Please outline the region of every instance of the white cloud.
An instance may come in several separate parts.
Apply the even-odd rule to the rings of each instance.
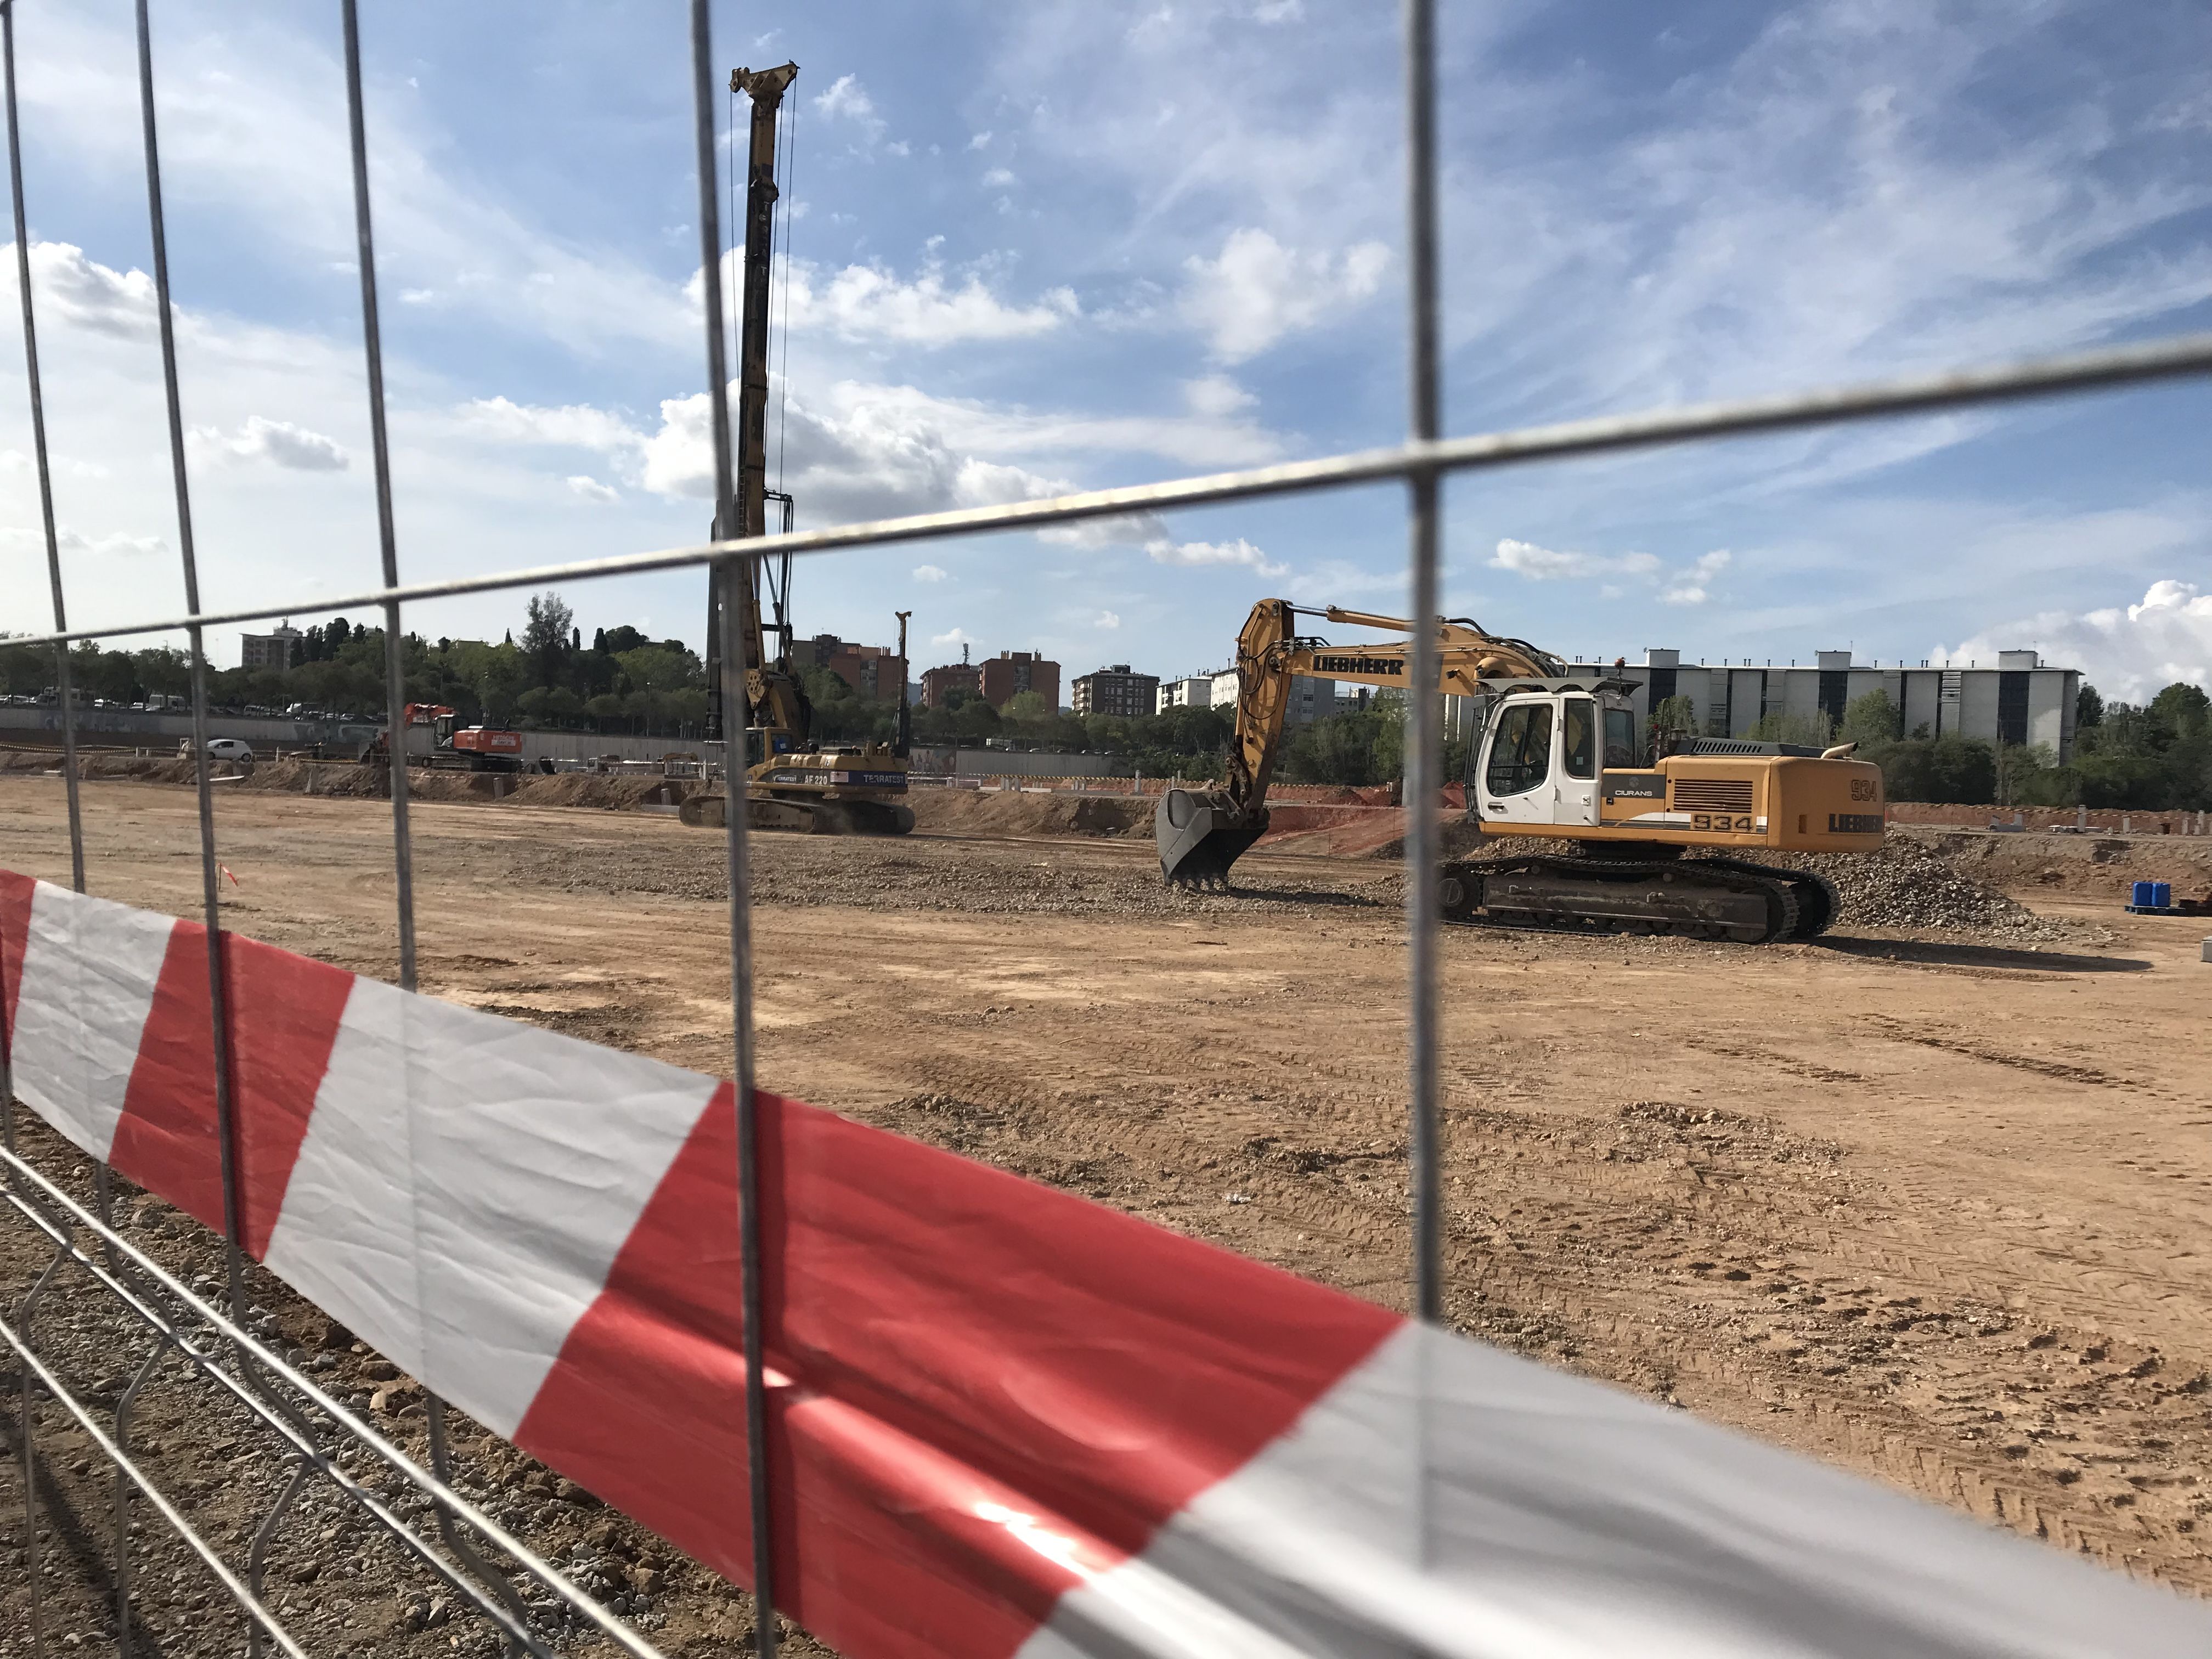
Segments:
[[[571,475],[564,480],[568,489],[583,500],[597,504],[611,503],[619,499],[619,491],[586,475]]]
[[[994,135],[991,131],[986,130],[973,134],[967,146],[968,150],[972,152],[982,150],[988,148],[993,140]]]
[[[1304,17],[1303,0],[1261,0],[1255,6],[1251,14],[1255,21],[1266,26],[1302,21]]]
[[[817,291],[809,282],[795,278],[791,284],[790,313],[793,331],[817,325],[850,339],[878,339],[933,348],[969,341],[1002,341],[1047,334],[1080,315],[1080,306],[1072,289],[1057,286],[1026,306],[1001,301],[975,272],[949,283],[942,270],[931,265],[909,282],[879,266],[853,264],[836,272]]]
[[[927,583],[938,583],[949,580],[949,573],[942,568],[933,564],[926,563],[915,568],[911,573],[914,580]]]
[[[1072,288],[1054,287],[1027,303],[1001,298],[988,279],[1002,261],[984,260],[951,274],[933,255],[942,238],[931,238],[922,269],[909,279],[881,263],[849,264],[830,272],[808,261],[778,262],[777,287],[787,298],[787,326],[795,339],[825,333],[848,342],[939,347],[961,343],[1006,341],[1048,335],[1081,316],[1082,306]],[[726,253],[721,271],[726,294],[739,284],[744,251],[741,246]],[[696,270],[686,287],[687,298],[695,309],[702,303],[700,279]]]
[[[349,455],[334,439],[294,423],[252,416],[234,434],[227,434],[217,427],[196,427],[188,434],[194,451],[207,459],[237,461],[264,461],[283,469],[307,471],[343,471],[350,466]]]
[[[932,636],[931,642],[933,646],[944,647],[963,645],[972,645],[975,643],[975,637],[960,628],[955,627],[945,633]]]
[[[56,538],[62,552],[98,555],[144,555],[165,552],[168,544],[161,537],[137,536],[118,531],[98,538],[89,538],[69,527],[59,526]],[[27,536],[30,532],[15,532],[10,533]]]
[[[1510,572],[1534,581],[1571,581],[1595,587],[1601,599],[1622,598],[1629,590],[1621,579],[1659,586],[1658,599],[1671,605],[1704,605],[1711,596],[1712,584],[1733,560],[1730,551],[1717,549],[1670,571],[1659,557],[1639,550],[1612,555],[1553,549],[1510,538],[1499,540],[1487,567]]]
[[[1121,619],[1118,614],[1109,610],[1102,610],[1096,619],[1094,625],[1103,630],[1115,630],[1120,628]]]
[[[1243,566],[1263,576],[1274,577],[1289,574],[1289,567],[1270,561],[1261,549],[1244,538],[1224,543],[1194,541],[1176,543],[1163,537],[1147,541],[1145,550],[1153,562],[1164,565],[1190,567],[1206,566]]]
[[[459,411],[464,422],[488,434],[515,441],[611,452],[635,447],[641,441],[640,434],[618,416],[585,404],[551,407],[520,405],[501,396],[471,401]]]
[[[2140,603],[2081,613],[2046,612],[1990,629],[1952,646],[1936,645],[1930,660],[1993,663],[2001,650],[2033,648],[2056,665],[2076,667],[2110,699],[2142,702],[2177,680],[2212,690],[2212,596],[2191,581],[2166,578],[2152,583]]]
[[[1183,383],[1184,401],[1193,412],[1200,416],[1216,418],[1224,418],[1256,405],[1258,399],[1226,375],[1214,374],[1188,380]]]
[[[779,380],[777,404],[784,413],[783,477],[811,524],[828,524],[1038,499],[1080,487],[1060,471],[1022,465],[1016,459],[1127,453],[1155,453],[1184,464],[1233,464],[1268,458],[1279,452],[1273,436],[1237,419],[1064,416],[933,398],[913,387],[836,381],[818,396],[786,395]],[[623,483],[672,500],[700,500],[712,495],[708,398],[704,392],[662,401],[658,427],[646,430],[618,413],[586,405],[529,406],[502,398],[474,400],[456,412],[463,430],[521,445],[575,449],[599,455]],[[1175,544],[1158,518],[1137,515],[1038,532],[1048,544],[1084,548],[1163,546],[1178,563],[1243,563],[1276,573],[1249,544]]]
[[[826,118],[850,119],[860,127],[871,143],[880,138],[886,127],[871,98],[854,75],[849,73],[839,77],[812,100],[815,110]]]
[[[1212,353],[1227,362],[1241,362],[1267,349],[1289,333],[1314,325],[1375,294],[1390,262],[1389,250],[1380,241],[1361,241],[1335,255],[1325,249],[1304,253],[1285,246],[1265,229],[1247,227],[1231,231],[1214,259],[1194,256],[1185,260],[1187,280],[1181,306],[1186,317],[1207,335]]]
[[[40,307],[49,307],[58,320],[100,333],[136,339],[151,333],[156,325],[155,292],[151,276],[136,269],[122,273],[90,258],[75,244],[33,241],[30,252],[33,293]],[[5,251],[11,257],[15,250],[11,240]]]
[[[1013,185],[1018,182],[1015,174],[1010,170],[1004,167],[994,167],[984,173],[979,182],[986,188],[1001,188]]]
[[[1727,550],[1717,550],[1699,556],[1689,568],[1675,572],[1659,596],[1662,602],[1683,606],[1705,604],[1710,596],[1710,586],[1731,562],[1732,555]]]
[[[1501,539],[1489,564],[1492,568],[1510,571],[1534,580],[1577,580],[1615,574],[1653,577],[1662,569],[1661,561],[1649,553],[1633,552],[1619,555],[1595,555],[1583,552],[1553,550],[1515,538]]]

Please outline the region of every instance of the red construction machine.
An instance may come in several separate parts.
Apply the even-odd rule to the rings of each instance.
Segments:
[[[407,763],[438,769],[515,772],[522,768],[523,736],[520,732],[478,725],[456,730],[457,711],[447,706],[408,704],[402,715],[407,727],[427,726],[433,731],[433,746],[428,755],[407,757]],[[387,729],[365,744],[359,757],[364,763],[389,765],[389,732]]]

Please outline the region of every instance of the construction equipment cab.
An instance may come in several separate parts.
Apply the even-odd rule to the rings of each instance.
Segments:
[[[1442,908],[1450,920],[1573,930],[1678,933],[1749,943],[1814,936],[1833,921],[1839,905],[1833,884],[1813,870],[1747,861],[1758,851],[1856,852],[1880,847],[1884,830],[1880,769],[1847,758],[1850,746],[1827,750],[1729,738],[1673,738],[1662,755],[1647,755],[1626,679],[1571,674],[1560,659],[1462,618],[1437,620],[1438,692],[1472,698],[1475,717],[1466,758],[1467,821],[1499,854],[1449,861],[1442,868]],[[1299,615],[1410,635],[1411,622],[1333,607],[1315,612],[1273,599],[1255,605],[1239,639],[1237,720],[1224,784],[1211,791],[1170,791],[1155,816],[1164,876],[1179,884],[1225,886],[1229,867],[1267,828],[1265,798],[1279,755],[1291,680],[1304,676],[1408,688],[1413,641],[1342,647],[1294,632]]]

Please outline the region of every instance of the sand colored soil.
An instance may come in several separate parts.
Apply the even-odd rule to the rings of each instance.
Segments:
[[[2172,849],[1946,833],[1921,848],[1975,885],[1996,877],[2068,939],[2023,942],[1846,920],[1818,944],[1762,947],[1448,929],[1443,945],[1450,1318],[1469,1334],[1644,1393],[2131,1572],[2212,1591],[2212,1495],[2200,1484],[2212,1439],[2212,1160],[2203,1079],[2212,1068],[2198,922],[2121,914],[2107,884]],[[1059,1185],[1395,1306],[1406,1281],[1402,884],[1385,861],[1253,852],[1229,896],[1163,890],[1141,830],[1066,835],[1044,816],[994,836],[998,816],[1058,809],[1043,796],[948,805],[963,823],[896,841],[761,836],[755,843],[759,1051],[766,1085]],[[471,801],[425,801],[415,817],[423,983],[431,993],[708,1071],[726,1068],[728,1002],[719,845],[665,816]],[[377,803],[232,788],[217,804],[231,926],[380,976],[394,970],[387,817]],[[199,889],[189,791],[88,783],[91,884],[114,897],[191,915]],[[52,779],[0,779],[0,864],[50,877],[67,872],[59,787]],[[727,1652],[729,1596],[687,1567],[669,1577],[667,1636]],[[563,1559],[596,1522],[587,1509],[530,1498],[516,1524]],[[187,1416],[171,1417],[164,1444],[206,1468],[221,1458]],[[497,1445],[468,1432],[467,1467],[523,1480]],[[264,1286],[271,1308],[305,1333],[312,1317]],[[78,1482],[88,1514],[105,1500],[94,1475]]]

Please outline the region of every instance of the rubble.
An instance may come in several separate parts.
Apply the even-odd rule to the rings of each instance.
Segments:
[[[1893,834],[1879,852],[1860,854],[1785,854],[1771,860],[1818,872],[1835,884],[1843,902],[1838,925],[1844,928],[1877,927],[1995,936],[2011,940],[2077,941],[2084,931],[2078,924],[2040,915],[2004,894],[1962,873],[1924,839]]]

